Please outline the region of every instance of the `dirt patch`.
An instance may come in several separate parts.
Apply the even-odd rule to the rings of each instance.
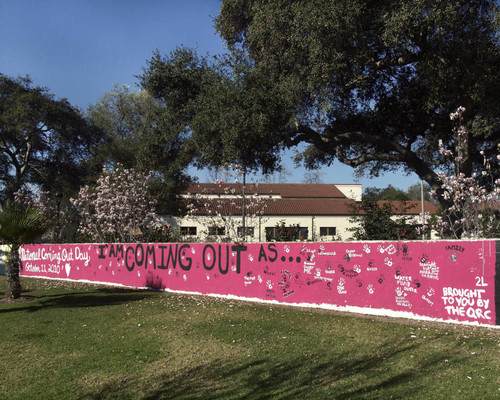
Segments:
[[[4,297],[0,298],[0,305],[7,304],[15,304],[22,303],[35,300],[38,298],[34,296],[19,296],[21,297],[15,299]]]

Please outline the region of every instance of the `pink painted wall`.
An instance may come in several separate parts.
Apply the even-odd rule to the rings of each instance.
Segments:
[[[93,281],[136,287],[147,287],[266,300],[288,303],[361,307],[368,311],[387,310],[446,320],[465,321],[493,325],[500,324],[496,316],[495,301],[496,241],[473,241],[330,243],[271,243],[239,245],[225,244],[95,244],[25,245],[20,250],[23,276]]]

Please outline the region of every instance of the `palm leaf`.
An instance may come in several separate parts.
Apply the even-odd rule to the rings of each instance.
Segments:
[[[8,244],[17,244],[30,243],[34,241],[44,233],[46,232],[50,225],[50,220],[45,217],[38,209],[30,206],[23,208],[19,205],[8,200],[3,206],[0,206],[0,242]]]

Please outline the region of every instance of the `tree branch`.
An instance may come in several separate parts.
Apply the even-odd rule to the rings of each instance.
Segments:
[[[411,64],[418,62],[420,58],[418,53],[409,53],[408,55],[404,56],[390,58],[384,58],[376,62],[375,64],[378,70],[381,70],[393,67],[399,67]]]
[[[17,158],[16,159],[16,154],[19,152],[13,153],[8,145],[4,139],[2,137],[2,142],[4,145],[3,149],[2,147],[3,152],[4,152],[9,156],[17,171],[18,167],[19,169],[19,164]]]
[[[383,136],[359,131],[354,131],[328,135],[330,136],[323,135],[307,126],[296,124],[292,141],[296,144],[303,142],[308,143],[312,145],[322,152],[329,154],[335,155],[339,161],[354,168],[368,162],[375,161],[394,162],[403,163],[411,170],[428,183],[435,190],[440,187],[440,182],[437,175],[430,166],[429,166],[413,152],[408,144],[402,144],[389,140]],[[368,152],[368,145],[366,152],[355,157],[348,157],[345,153],[344,147],[356,144],[354,143],[370,144],[385,151],[378,150],[372,152]]]

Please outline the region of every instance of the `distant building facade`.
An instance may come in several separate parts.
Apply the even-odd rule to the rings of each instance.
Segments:
[[[232,240],[243,237],[243,221],[245,222],[246,242],[263,242],[275,240],[278,235],[283,234],[283,227],[287,230],[292,230],[294,240],[326,241],[343,240],[351,240],[353,234],[350,230],[353,226],[352,218],[355,214],[355,207],[362,199],[362,184],[248,184],[243,188],[243,184],[213,183],[191,184],[181,196],[190,204],[190,214],[185,217],[167,217],[166,221],[170,226],[180,228],[184,241],[200,240],[217,241]],[[394,210],[403,210],[397,214],[417,216],[421,213],[421,203],[416,201],[404,202],[393,202]],[[424,202],[425,212],[435,213],[436,207],[428,202]]]

